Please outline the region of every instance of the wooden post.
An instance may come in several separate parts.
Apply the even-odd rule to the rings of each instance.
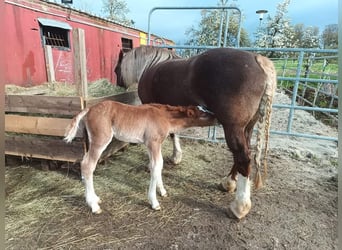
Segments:
[[[47,79],[49,83],[54,83],[55,81],[55,77],[54,64],[53,59],[52,50],[51,46],[47,45],[45,46],[44,47],[44,51],[46,67],[47,75]]]
[[[74,30],[73,28],[73,39],[74,61],[74,77],[75,83],[77,87],[78,95],[83,98],[86,99],[88,95],[87,82],[87,76],[86,59],[85,38],[84,30],[79,28],[75,28]]]

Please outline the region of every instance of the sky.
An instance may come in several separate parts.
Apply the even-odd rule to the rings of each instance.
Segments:
[[[338,23],[338,0],[291,0],[289,5],[287,14],[290,20],[292,25],[302,23],[306,27],[313,26],[317,26],[322,33],[326,25]],[[168,38],[179,44],[183,44],[187,38],[184,32],[192,26],[196,27],[200,19],[200,10],[157,10],[152,13],[150,23],[150,32],[159,36]],[[129,10],[127,14],[127,18],[132,19],[135,23],[135,28],[148,32],[148,20],[149,12],[155,7],[217,7],[218,0],[126,0],[127,6]],[[248,32],[251,39],[253,40],[253,35],[260,23],[259,16],[256,12],[257,10],[264,9],[269,12],[264,16],[270,15],[272,18],[275,14],[278,3],[283,2],[283,0],[229,0],[228,5],[232,3],[236,5],[242,12],[244,19],[242,25]],[[102,1],[84,0],[74,0],[72,6],[78,8],[86,10],[91,10],[92,14],[102,15]]]

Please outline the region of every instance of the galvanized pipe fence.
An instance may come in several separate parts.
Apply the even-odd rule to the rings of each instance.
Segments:
[[[338,138],[327,135],[321,135],[321,131],[317,131],[317,134],[304,133],[293,131],[293,123],[295,114],[295,110],[304,110],[310,112],[318,112],[326,114],[332,119],[337,121],[338,107],[337,109],[338,98],[337,87],[338,89],[337,70],[337,66],[335,72],[327,72],[327,61],[332,61],[336,60],[337,65],[337,50],[333,49],[318,49],[296,48],[253,48],[241,47],[236,49],[256,52],[267,56],[272,53],[276,57],[270,58],[275,64],[278,75],[277,77],[278,83],[278,89],[284,89],[291,94],[291,103],[287,104],[273,103],[273,109],[288,109],[289,113],[287,120],[287,128],[285,131],[271,130],[271,134],[300,137],[332,141],[338,141]],[[205,50],[215,48],[214,46],[186,46],[160,46],[171,48],[178,50]],[[216,134],[218,126],[208,128],[208,133],[207,140],[218,142],[223,140],[217,138]],[[324,94],[329,99],[327,107],[321,107],[317,101],[319,94]],[[314,90],[314,96],[312,101],[305,98],[305,94],[309,89]],[[310,61],[311,69],[305,64],[305,60]],[[321,65],[316,66],[315,72],[312,67],[321,61]],[[291,61],[292,69],[289,65],[290,59]],[[287,88],[287,85],[291,85],[291,89]]]

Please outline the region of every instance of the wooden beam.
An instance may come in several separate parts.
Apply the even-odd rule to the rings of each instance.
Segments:
[[[9,132],[29,134],[59,136],[63,137],[65,132],[66,127],[71,123],[71,119],[63,118],[55,118],[43,117],[31,116],[11,115],[5,114],[5,132]],[[76,135],[78,137],[83,137],[83,131],[81,128]]]
[[[80,112],[82,106],[80,97],[68,97],[46,96],[41,96],[19,95],[5,95],[5,112],[35,113],[36,114],[51,114],[72,116]]]
[[[86,59],[85,39],[85,35],[84,30],[79,28],[75,28],[74,30],[73,28],[73,40],[74,62],[74,80],[77,87],[78,95],[84,99],[88,96],[87,76]]]
[[[51,137],[49,138],[43,138],[39,136],[10,135],[9,135],[5,135],[5,155],[23,156],[22,157],[34,158],[63,161],[76,162],[81,161],[86,151],[85,148],[85,142],[82,140],[75,140],[70,143],[66,143],[61,139]],[[129,143],[124,142],[114,139],[108,146],[104,152],[103,152],[99,161],[101,162],[111,156],[118,151],[129,144]]]
[[[53,59],[52,50],[51,46],[47,45],[45,45],[44,48],[45,62],[46,66],[47,78],[48,82],[53,83],[56,81],[55,78],[54,64]]]
[[[65,143],[62,139],[50,138],[44,138],[32,136],[11,136],[5,135],[5,154],[26,157],[39,158],[44,159],[64,161],[74,162],[79,161],[83,158],[84,152],[84,142],[76,140],[69,144]]]

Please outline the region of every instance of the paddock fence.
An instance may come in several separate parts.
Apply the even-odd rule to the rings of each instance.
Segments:
[[[71,162],[79,162],[87,150],[87,136],[85,130],[79,130],[75,138],[71,143],[67,144],[63,139],[66,128],[74,116],[84,108],[105,100],[111,100],[129,104],[134,104],[138,101],[138,96],[136,91],[104,97],[85,100],[81,97],[77,96],[72,97],[52,96],[26,95],[5,95],[5,155],[10,155],[19,156],[25,158],[33,158]],[[117,140],[113,140],[101,157],[102,160],[108,157],[128,144]]]
[[[291,99],[290,103],[286,104],[278,103],[273,104],[274,113],[278,109],[285,109],[289,110],[288,116],[286,121],[287,125],[286,130],[277,130],[271,129],[271,134],[277,134],[281,135],[333,141],[338,141],[337,136],[324,135],[321,130],[314,133],[297,132],[293,130],[293,123],[296,110],[304,110],[330,126],[337,127],[338,119],[338,64],[337,66],[338,51],[334,49],[282,48],[254,48],[240,47],[239,49],[259,53],[268,57],[274,62],[277,72],[277,86],[278,90],[285,92]],[[202,52],[208,49],[217,48],[213,46],[166,46],[169,48],[176,49],[179,54],[184,55],[194,55]],[[217,138],[216,133],[219,126],[209,128],[207,140],[214,141],[223,141]]]

